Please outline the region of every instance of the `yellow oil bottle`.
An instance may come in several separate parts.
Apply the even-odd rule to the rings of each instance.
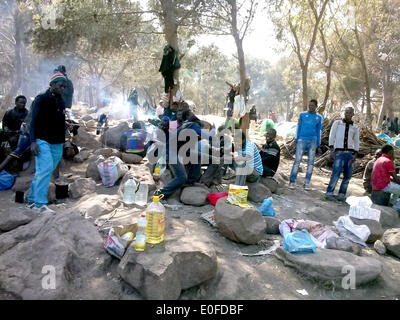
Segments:
[[[165,209],[163,205],[162,205],[160,201],[165,195],[161,195],[153,197],[153,202],[147,207],[146,212],[147,225],[146,228],[146,243],[153,244],[158,244],[164,241],[165,216]]]

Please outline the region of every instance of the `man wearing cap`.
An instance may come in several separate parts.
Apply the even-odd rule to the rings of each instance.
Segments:
[[[50,88],[44,93],[37,96],[34,101],[31,108],[30,128],[31,151],[35,156],[35,174],[32,182],[28,199],[28,207],[39,213],[45,212],[50,213],[54,213],[54,211],[48,208],[46,204],[48,203],[47,194],[51,175],[61,158],[63,150],[63,145],[65,141],[65,103],[62,96],[67,84],[67,78],[60,72],[55,72],[50,80]]]

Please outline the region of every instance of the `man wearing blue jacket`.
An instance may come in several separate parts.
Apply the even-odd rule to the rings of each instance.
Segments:
[[[317,100],[311,100],[308,107],[308,111],[300,113],[298,120],[297,130],[295,138],[295,142],[297,143],[295,159],[290,176],[290,189],[294,189],[300,163],[306,150],[308,153],[308,161],[306,175],[304,182],[304,189],[308,191],[311,190],[310,186],[310,182],[313,170],[316,149],[320,146],[321,131],[322,125],[322,116],[316,113],[316,111],[318,104]]]

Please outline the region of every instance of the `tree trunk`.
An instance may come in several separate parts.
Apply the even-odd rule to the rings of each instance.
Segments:
[[[14,74],[13,83],[8,93],[3,100],[0,107],[0,119],[2,119],[9,106],[11,105],[13,100],[17,94],[21,86],[23,69],[22,62],[23,31],[22,17],[18,8],[16,8],[14,15],[14,27],[15,35],[14,33],[15,42],[14,51],[15,67]]]
[[[386,66],[385,71],[383,86],[383,98],[378,118],[377,122],[376,129],[378,132],[380,130],[380,126],[383,120],[383,116],[386,115],[393,121],[394,117],[393,108],[393,97],[394,85],[391,80],[391,72],[390,67]]]
[[[329,64],[330,65],[326,66],[326,84],[325,95],[324,100],[319,110],[320,115],[321,114],[325,112],[327,103],[328,103],[329,99],[331,84],[331,74],[333,61],[333,57],[330,57],[329,60]]]
[[[299,110],[299,114],[300,112],[301,111],[307,111],[308,103],[308,85],[307,81],[308,75],[308,66],[303,66],[302,69],[302,110]]]

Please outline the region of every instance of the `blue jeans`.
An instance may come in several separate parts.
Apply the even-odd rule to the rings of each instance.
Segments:
[[[304,154],[307,149],[308,152],[308,161],[306,175],[304,182],[305,186],[309,184],[312,176],[316,151],[317,147],[317,140],[305,140],[299,139],[297,142],[296,153],[294,162],[290,176],[290,183],[294,183],[296,181],[298,172],[299,166],[302,160]]]
[[[19,159],[24,153],[30,145],[31,144],[30,139],[30,137],[28,133],[22,133],[19,137],[18,143],[16,149],[13,151],[12,151],[10,155],[14,157]]]
[[[169,164],[169,168],[171,169],[173,176],[173,178],[159,191],[167,197],[173,194],[174,193],[186,182],[187,178],[184,165],[178,161],[177,162],[176,164]]]
[[[39,154],[35,158],[35,174],[30,188],[30,192],[28,198],[28,202],[34,202],[38,208],[39,207],[48,203],[47,194],[48,189],[51,176],[52,173],[57,166],[61,158],[63,149],[63,144],[50,144],[43,140],[37,139],[36,142],[39,148]]]
[[[325,195],[333,195],[336,186],[340,176],[342,169],[343,171],[343,179],[340,188],[339,192],[339,196],[345,196],[347,191],[348,185],[352,175],[353,165],[351,161],[353,157],[352,152],[341,152],[339,151],[335,153],[335,157],[333,165],[332,172],[329,184]]]

